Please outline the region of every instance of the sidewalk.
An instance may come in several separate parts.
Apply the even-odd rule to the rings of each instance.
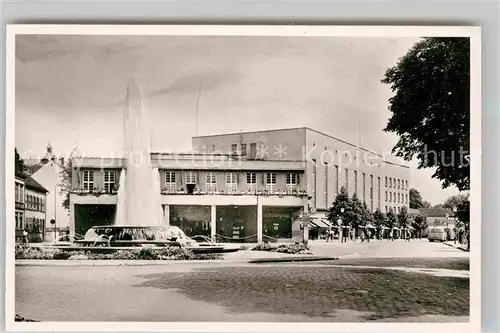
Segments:
[[[448,241],[443,243],[447,245],[448,246],[453,247],[460,250],[467,252],[469,252],[470,251],[466,248],[466,244],[461,244],[457,242],[455,245],[454,241]]]

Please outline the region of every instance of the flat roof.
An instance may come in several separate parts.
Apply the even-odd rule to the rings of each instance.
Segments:
[[[349,142],[339,138],[312,128],[305,126],[303,127],[298,127],[286,128],[274,129],[262,130],[250,131],[234,132],[230,133],[216,134],[197,136],[192,137],[191,139],[216,137],[237,135],[259,133],[277,132],[284,131],[309,130],[333,139],[356,148],[376,155],[382,158],[385,157],[380,154],[376,152],[371,150]],[[394,165],[410,169],[409,166],[396,162],[388,161],[385,159],[383,159],[383,162]]]

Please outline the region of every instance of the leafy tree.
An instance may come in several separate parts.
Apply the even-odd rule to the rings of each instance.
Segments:
[[[443,205],[444,208],[449,208],[447,209],[453,210],[453,208],[456,208],[462,204],[462,202],[467,201],[468,199],[468,194],[459,194],[454,196],[453,196],[446,199]]]
[[[63,168],[60,174],[61,178],[61,184],[58,185],[60,189],[60,194],[65,194],[65,198],[62,203],[62,207],[69,211],[70,207],[70,194],[72,186],[72,162],[69,158],[66,164],[67,165],[63,165]]]
[[[342,223],[347,223],[344,221],[347,212],[351,206],[351,202],[346,189],[342,187],[339,194],[336,196],[335,200],[329,210],[327,214],[327,219],[335,225],[339,219],[343,219]],[[341,212],[342,207],[344,209],[344,213]]]
[[[365,201],[363,201],[361,205],[361,221],[360,225],[363,226],[363,231],[367,237],[369,236],[368,232],[367,225],[373,222],[373,215],[368,208],[368,207]]]
[[[417,215],[416,215],[411,224],[419,238],[421,238],[424,231],[428,226],[426,219],[423,215],[419,214]]]
[[[422,208],[423,206],[423,200],[419,191],[413,188],[412,187],[409,191],[409,204],[410,208],[415,209]]]
[[[444,208],[443,204],[438,204],[434,206],[433,207],[433,208],[440,209],[444,209]]]
[[[374,212],[373,217],[373,223],[376,229],[377,240],[378,239],[380,239],[382,227],[386,224],[386,216],[378,209]]]
[[[469,190],[470,182],[469,148],[470,124],[470,38],[431,37],[423,39],[412,47],[404,57],[393,67],[387,70],[382,82],[391,85],[391,89],[395,94],[389,100],[391,116],[384,130],[398,135],[399,139],[392,152],[408,161],[416,157],[418,161],[418,168],[436,168],[433,177],[441,180],[443,189],[454,185],[461,191]]]
[[[397,216],[397,219],[398,225],[402,230],[407,229],[408,229],[410,223],[408,210],[407,209],[405,206],[403,206]]]
[[[424,201],[423,204],[422,208],[431,208],[432,206],[430,202],[426,201]]]
[[[385,225],[389,230],[391,233],[392,235],[392,230],[397,224],[397,219],[395,215],[392,210],[388,210],[390,211],[386,214]]]
[[[361,202],[358,198],[356,194],[357,193],[354,193],[351,199],[351,207],[349,211],[347,216],[349,224],[354,230],[355,232],[355,239],[359,233],[359,226],[362,224],[363,220],[363,206]]]

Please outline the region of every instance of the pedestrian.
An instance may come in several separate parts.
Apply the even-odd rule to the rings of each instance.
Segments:
[[[364,241],[364,237],[365,239],[364,235],[364,231],[362,231],[360,237],[361,242],[363,243]]]

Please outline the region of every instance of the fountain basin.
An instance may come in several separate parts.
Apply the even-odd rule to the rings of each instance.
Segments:
[[[206,240],[199,243],[187,236],[179,227],[173,226],[131,226],[106,225],[102,226],[95,226],[89,229],[82,240],[74,240],[73,244],[69,246],[66,244],[55,244],[52,246],[64,251],[91,251],[97,253],[109,253],[121,250],[131,250],[139,247],[160,248],[170,246],[174,246],[186,248],[190,250],[194,253],[217,253],[236,252],[240,248],[232,247],[228,247],[227,245],[210,242]]]

